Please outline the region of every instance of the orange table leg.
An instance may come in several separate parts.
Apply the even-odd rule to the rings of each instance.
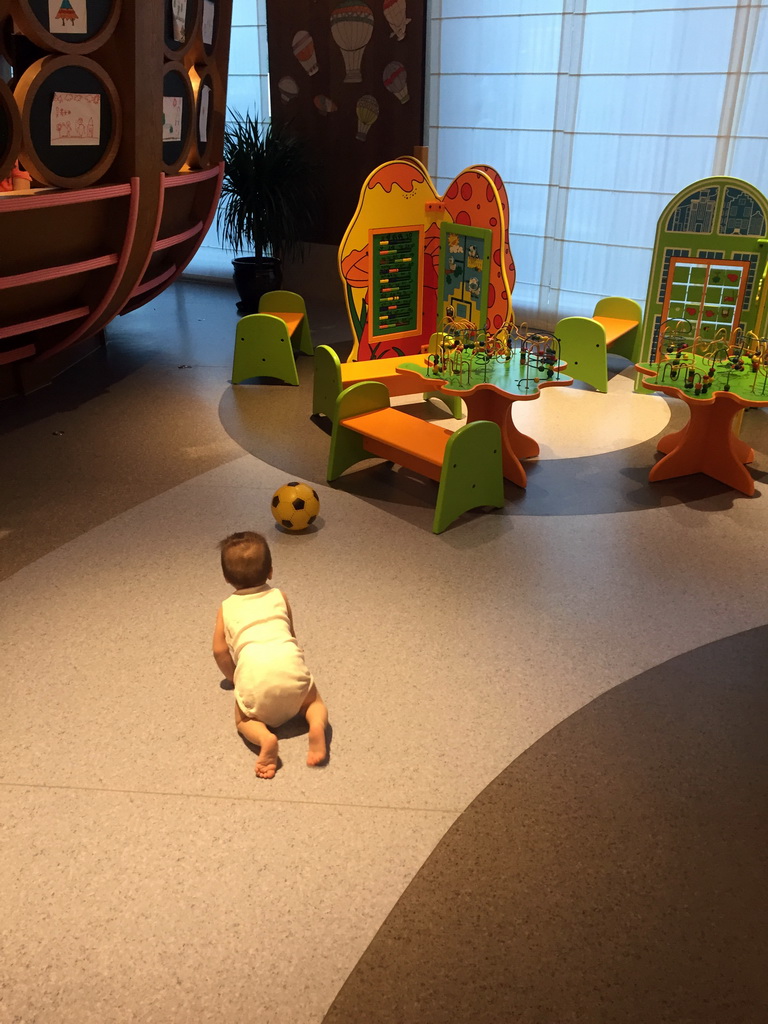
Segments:
[[[724,395],[717,395],[711,404],[689,402],[690,421],[684,429],[662,438],[658,445],[659,450],[667,453],[651,470],[649,480],[656,481],[698,473],[703,473],[747,495],[753,495],[755,487],[754,480],[744,466],[754,458],[753,450],[733,434],[732,423],[741,405]]]
[[[664,454],[668,454],[681,445],[688,428],[688,423],[681,430],[665,435],[657,441],[657,450]]]
[[[687,425],[679,431],[663,436],[657,443],[657,450],[665,454],[670,453],[681,444],[689,426]],[[754,450],[745,442],[740,439],[733,433],[732,438],[734,449],[734,453],[741,462],[746,465],[754,461]]]
[[[490,389],[483,389],[472,393],[461,393],[467,408],[467,423],[488,420],[498,424],[501,430],[503,471],[505,478],[521,487],[525,487],[527,483],[526,473],[519,458],[531,457],[538,454],[539,446],[533,439],[517,430],[512,421],[511,407],[514,400],[513,396]]]

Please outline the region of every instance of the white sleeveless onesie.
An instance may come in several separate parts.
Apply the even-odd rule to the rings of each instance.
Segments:
[[[280,726],[298,713],[313,683],[313,678],[305,663],[303,653],[292,633],[285,600],[280,590],[265,584],[259,587],[238,590],[222,603],[225,637],[236,666],[234,675],[235,697],[244,715],[261,721],[270,726]]]

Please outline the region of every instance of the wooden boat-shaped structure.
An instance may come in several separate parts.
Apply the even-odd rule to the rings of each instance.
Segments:
[[[0,179],[9,174],[18,158],[39,186],[27,191],[0,193],[0,397],[36,388],[103,341],[103,329],[114,317],[148,302],[177,278],[194,255],[211,224],[221,188],[227,66],[232,0],[187,0],[185,24],[174,21],[172,0],[150,4],[139,0],[88,0],[86,33],[70,32],[68,19],[53,24],[48,0],[0,0],[0,30],[14,75],[9,85],[0,81]],[[89,102],[97,113],[82,142],[83,120],[60,127],[68,104],[76,112]]]

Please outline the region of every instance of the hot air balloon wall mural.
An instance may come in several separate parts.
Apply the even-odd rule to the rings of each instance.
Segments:
[[[0,0],[0,48],[14,74],[9,83],[0,78],[0,180],[7,176],[17,161],[32,177],[30,190],[0,193],[0,397],[31,391],[109,341],[108,326],[115,318],[153,300],[179,276],[195,254],[214,217],[220,191],[232,0]]]
[[[362,81],[362,61],[365,49],[371,38],[373,32],[374,20],[373,12],[370,7],[355,0],[342,0],[332,13],[330,19],[332,36],[342,53],[345,69],[344,83],[358,83]]]
[[[328,5],[312,0],[266,0],[272,118],[284,118],[306,140],[319,170],[322,204],[315,218],[311,240],[337,247],[353,212],[361,186],[374,167],[423,146],[424,60],[426,24],[426,0],[329,0]]]
[[[406,14],[406,0],[384,0],[383,5],[384,14],[392,33],[392,36],[398,40],[404,40],[406,29],[411,20]]]

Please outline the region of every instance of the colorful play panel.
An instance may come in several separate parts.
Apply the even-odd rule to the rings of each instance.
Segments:
[[[377,167],[363,184],[357,208],[339,247],[338,260],[353,337],[350,361],[371,360],[417,354],[426,346],[450,306],[457,317],[470,320],[482,329],[496,330],[512,319],[511,294],[516,274],[508,243],[508,201],[501,176],[489,166],[475,165],[461,172],[442,196],[437,192],[424,165],[412,157],[402,157]]]
[[[768,288],[765,281],[768,264],[768,200],[748,182],[728,177],[712,177],[694,182],[678,194],[667,206],[658,221],[641,338],[637,361],[647,365],[657,362],[661,336],[668,321],[686,320],[690,336],[706,342],[724,338],[733,345],[737,335],[765,337],[768,312]],[[646,385],[638,377],[638,391]]]
[[[493,335],[477,335],[465,345],[460,336],[442,335],[445,340],[435,353],[429,355],[424,364],[406,360],[396,370],[401,374],[438,382],[443,393],[461,398],[467,407],[467,423],[489,420],[499,426],[501,434],[503,471],[506,478],[521,487],[526,487],[527,477],[520,460],[537,456],[540,447],[533,438],[520,432],[513,423],[512,410],[513,402],[537,399],[544,387],[571,385],[574,379],[563,374],[564,365],[559,355],[557,338],[548,334],[530,334],[504,329]]]
[[[355,464],[374,456],[404,467],[438,482],[439,486],[432,532],[440,533],[465,511],[485,506],[500,508],[504,503],[500,431],[493,422],[473,422],[453,432],[390,407],[389,392],[381,382],[363,382],[351,386],[339,395],[334,419],[327,475],[330,483]]]

